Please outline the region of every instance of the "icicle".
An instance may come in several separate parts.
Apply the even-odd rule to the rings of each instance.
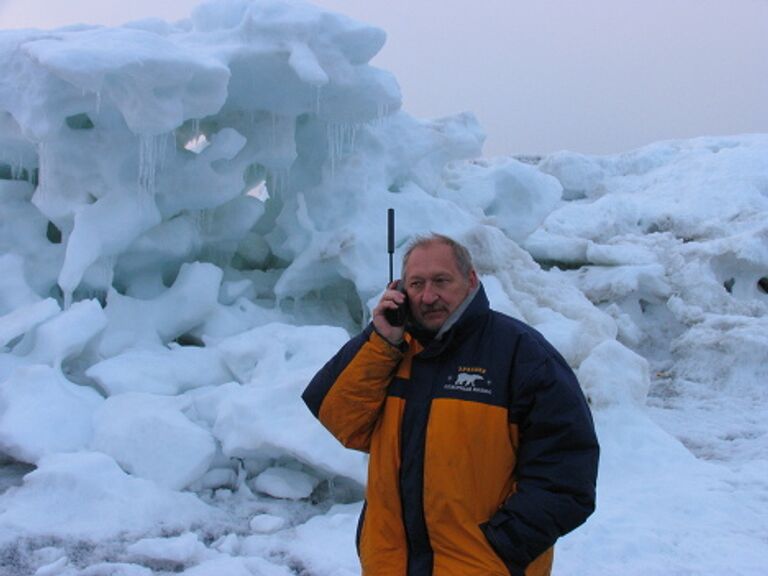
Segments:
[[[212,217],[210,211],[204,209],[189,213],[201,239],[209,233],[212,228]]]
[[[152,136],[140,135],[139,138],[139,188],[153,196],[153,191],[155,172],[154,141]]]
[[[201,209],[201,210],[190,212],[190,218],[197,232],[197,240],[199,248],[197,258],[202,261],[206,261],[218,265],[223,265],[227,262],[219,262],[221,255],[210,243],[211,237],[211,233],[214,228],[214,218],[211,210]]]
[[[269,188],[270,198],[276,198],[285,193],[288,188],[289,182],[289,169],[285,168],[273,170],[269,172],[268,178],[271,182]]]
[[[271,123],[271,145],[273,148],[277,146],[277,134],[278,118],[275,113],[270,113]]]
[[[315,103],[314,110],[316,115],[320,115],[321,99],[322,85],[317,85],[315,88]]]
[[[156,192],[157,178],[158,174],[162,169],[166,160],[165,151],[168,139],[168,133],[157,136],[143,135],[139,135],[139,189],[152,199]]]
[[[293,161],[293,156],[295,152],[295,148],[296,118],[293,116],[279,115],[271,114],[271,133],[269,145],[271,150],[270,151],[275,163],[282,164]]]
[[[385,103],[379,103],[377,106],[377,114],[376,118],[366,123],[369,127],[378,128],[385,126],[387,122],[391,119],[391,112],[390,105]]]
[[[168,156],[167,151],[169,143],[171,140],[171,133],[167,132],[158,136],[158,157],[157,172],[160,173],[164,171],[168,160]]]
[[[38,172],[37,185],[34,202],[38,207],[45,204],[48,193],[49,171],[49,163],[47,159],[47,146],[44,141],[37,144],[38,166]]]
[[[335,177],[335,167],[337,156],[336,143],[337,139],[335,134],[336,130],[335,131],[336,126],[332,124],[328,124],[326,129],[327,131],[327,143],[328,155],[330,162],[330,168],[331,178]]]
[[[349,137],[349,154],[353,153],[355,149],[357,130],[358,132],[358,126],[351,126]]]
[[[14,180],[21,180],[23,175],[24,169],[23,155],[20,152],[17,156],[16,161],[12,163],[11,168],[11,178]]]
[[[357,124],[347,123],[329,123],[327,127],[328,153],[330,162],[331,176],[335,174],[336,163],[345,156],[353,153],[354,149],[357,131],[359,127]]]

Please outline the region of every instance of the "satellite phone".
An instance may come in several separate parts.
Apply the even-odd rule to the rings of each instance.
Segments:
[[[384,314],[387,321],[391,326],[404,326],[408,310],[408,306],[407,295],[401,281],[399,281],[396,288],[406,295],[406,300],[395,309],[385,309]],[[395,212],[393,208],[389,208],[387,212],[388,228],[388,245],[389,267],[389,285],[393,280],[393,257],[395,249]]]

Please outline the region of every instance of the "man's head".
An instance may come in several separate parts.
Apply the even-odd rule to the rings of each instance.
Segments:
[[[478,284],[478,279],[469,253],[466,248],[447,236],[433,234],[426,237],[420,237],[411,242],[403,258],[403,275],[404,285],[409,299],[411,315],[416,322],[429,330],[438,331],[444,323]]]

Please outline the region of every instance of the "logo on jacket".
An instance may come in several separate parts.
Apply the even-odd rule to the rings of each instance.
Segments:
[[[486,369],[481,367],[473,367],[459,366],[456,376],[448,376],[448,384],[446,384],[445,389],[471,393],[492,394],[491,384],[490,380],[486,380]]]

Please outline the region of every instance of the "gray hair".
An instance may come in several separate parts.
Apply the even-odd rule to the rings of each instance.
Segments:
[[[421,248],[435,244],[443,244],[449,246],[453,253],[458,269],[463,276],[468,278],[471,272],[474,268],[471,255],[467,248],[455,240],[445,235],[434,233],[424,236],[416,236],[408,244],[402,260],[402,266],[403,276],[405,276],[406,266],[411,253],[417,248]]]

